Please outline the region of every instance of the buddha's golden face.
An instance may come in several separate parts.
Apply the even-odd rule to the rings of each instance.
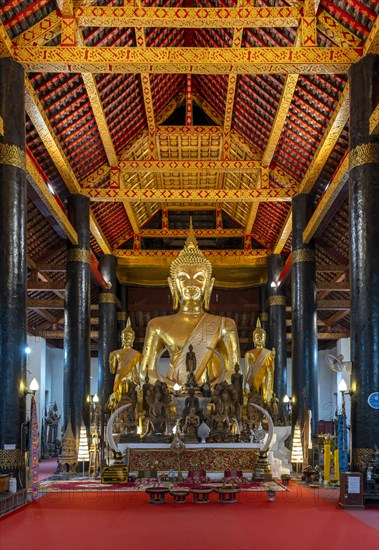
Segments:
[[[128,332],[123,332],[122,335],[121,340],[122,338],[122,343],[123,347],[132,347],[134,340],[134,334],[131,332],[130,332],[126,331]]]
[[[256,347],[259,348],[264,347],[266,336],[265,338],[265,333],[262,329],[262,331],[257,330],[253,335],[253,340]]]
[[[175,281],[178,293],[181,300],[190,301],[201,301],[204,297],[207,286],[209,282],[206,272],[199,266],[187,266],[186,268],[179,271],[175,277]]]

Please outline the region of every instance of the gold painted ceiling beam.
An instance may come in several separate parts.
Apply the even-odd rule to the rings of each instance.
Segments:
[[[187,173],[195,173],[206,170],[211,171],[254,173],[260,170],[260,162],[252,160],[243,161],[239,160],[150,160],[127,160],[119,162],[118,166],[121,171],[125,173],[144,173],[148,172],[161,173],[170,173],[174,172]]]
[[[71,193],[80,193],[80,185],[76,177],[48,119],[45,113],[41,103],[34,90],[28,78],[25,76],[25,108],[36,130],[50,155],[56,167],[67,187]],[[111,253],[111,249],[94,216],[90,213],[90,225],[91,231],[104,253]]]
[[[372,113],[369,120],[369,124],[370,134],[375,134],[379,133],[379,101],[378,104]]]
[[[230,28],[243,27],[247,28],[270,27],[298,27],[301,16],[300,12],[297,8],[283,7],[267,7],[257,8],[244,6],[235,8],[191,8],[141,7],[126,6],[122,7],[101,7],[89,6],[74,8],[74,16],[81,27],[117,27],[121,28],[142,27],[187,28]]]
[[[363,55],[379,55],[379,16],[377,16],[369,35],[367,39],[364,44]]]
[[[105,73],[121,74],[144,73],[173,74],[177,73],[206,74],[227,74],[231,73],[242,74],[327,74],[346,73],[352,64],[360,60],[362,56],[362,48],[286,47],[236,48],[217,48],[153,47],[141,48],[119,47],[83,47],[77,46],[69,47],[21,46],[13,45],[14,59],[25,67],[27,71],[36,72]]]
[[[265,266],[271,251],[267,249],[253,249],[251,250],[203,250],[204,255],[210,260],[213,266]],[[150,265],[166,267],[170,266],[174,258],[179,254],[180,250],[120,250],[116,249],[113,253],[117,260],[119,266],[146,266]]]
[[[349,116],[349,85],[346,84],[336,108],[331,118],[316,152],[302,181],[299,187],[299,193],[309,193],[313,187],[324,167],[330,155],[344,128]],[[289,236],[292,230],[292,209],[291,209],[274,248],[274,253],[276,254],[282,251]]]
[[[26,169],[30,177],[30,183],[40,198],[47,209],[59,226],[63,231],[72,244],[77,245],[78,243],[78,238],[77,233],[68,219],[66,215],[49,189],[40,173],[35,166],[28,153],[26,156]]]
[[[154,202],[203,203],[226,202],[253,202],[260,201],[273,202],[290,201],[296,193],[296,190],[290,189],[235,189],[142,189],[95,189],[91,188],[82,190],[82,194],[95,201],[114,202],[126,201],[131,202],[138,202],[140,201],[154,203]]]
[[[61,18],[58,16],[57,11],[53,11],[48,15],[28,29],[14,38],[14,43],[21,45],[33,44],[41,46],[53,39],[61,33]]]
[[[322,197],[317,207],[303,232],[303,243],[309,243],[312,238],[315,234],[321,223],[324,219],[344,186],[348,178],[349,162],[349,156],[347,153],[344,159]]]
[[[327,36],[332,42],[338,46],[343,47],[358,47],[362,39],[352,33],[340,23],[335,19],[327,12],[324,10],[318,14],[317,21],[318,30]]]
[[[112,254],[112,249],[107,240],[103,232],[92,211],[90,211],[90,230],[104,254]]]
[[[13,57],[13,54],[14,46],[8,35],[6,30],[3,24],[0,20],[0,57]]]
[[[291,208],[288,213],[284,224],[281,233],[278,238],[273,249],[273,254],[280,254],[283,250],[286,243],[292,231],[292,208]]]
[[[323,169],[349,118],[349,108],[350,104],[349,89],[349,84],[346,84],[338,103],[325,131],[322,139],[304,177],[299,189],[299,193],[309,193],[312,189]]]

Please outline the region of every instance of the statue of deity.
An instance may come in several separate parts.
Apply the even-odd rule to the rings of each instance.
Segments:
[[[139,366],[141,358],[141,354],[132,348],[135,338],[135,334],[131,326],[130,318],[128,318],[126,325],[121,334],[122,348],[112,351],[109,356],[110,372],[115,375],[113,391],[118,397],[117,401],[120,401],[122,397],[122,388],[124,387],[128,380],[133,382],[139,386],[140,385]]]
[[[158,317],[149,321],[146,332],[141,368],[144,374],[150,364],[153,371],[150,376],[154,382],[157,378],[157,360],[166,347],[170,356],[170,367],[166,376],[158,376],[172,389],[176,383],[183,387],[188,380],[187,359],[187,351],[190,342],[196,355],[196,365],[194,375],[197,386],[204,384],[207,368],[211,385],[215,384],[225,374],[230,380],[231,369],[239,359],[240,354],[237,328],[233,319],[207,313],[214,281],[212,277],[212,266],[198,247],[191,224],[188,237],[183,249],[172,263],[168,280],[173,299],[174,309],[180,308],[178,312],[172,315]]]
[[[246,373],[246,382],[249,384],[250,388],[254,387],[257,392],[261,392],[266,403],[270,404],[273,392],[274,376],[274,370],[275,348],[271,350],[265,348],[266,332],[261,326],[260,320],[258,317],[256,327],[253,333],[253,341],[255,348],[246,352],[245,357]]]

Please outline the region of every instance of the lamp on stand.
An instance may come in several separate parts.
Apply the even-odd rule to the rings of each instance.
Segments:
[[[84,424],[82,423],[80,430],[79,444],[78,455],[78,462],[82,461],[83,465],[83,478],[85,478],[85,462],[89,462],[90,457],[89,456],[88,442],[86,428]]]

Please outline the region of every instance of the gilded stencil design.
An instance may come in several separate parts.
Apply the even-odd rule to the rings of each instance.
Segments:
[[[115,294],[111,293],[102,293],[100,294],[99,295],[99,303],[110,303],[115,304],[116,302],[116,298]]]
[[[177,470],[179,469],[185,471],[203,469],[210,471],[223,472],[225,469],[251,471],[254,467],[258,453],[258,449],[240,449],[236,448],[232,449],[198,448],[200,449],[186,449],[183,454],[179,457],[168,449],[167,450],[157,449],[130,449],[129,462],[129,469],[132,471],[137,470],[167,470],[171,468]]]
[[[25,170],[26,162],[25,156],[25,152],[18,147],[14,145],[4,144],[0,144],[0,164],[4,164],[8,165]]]
[[[315,251],[312,249],[297,249],[299,250],[294,250],[292,253],[292,262],[294,263],[307,262],[314,262],[315,260]]]
[[[0,452],[0,469],[11,470],[9,469],[14,469],[22,467],[24,463],[23,454],[20,449],[9,450],[5,450],[1,449]]]
[[[373,449],[371,448],[353,448],[353,464],[357,466],[359,466],[362,462],[366,463],[373,458]]]
[[[90,263],[90,251],[88,250],[77,248],[72,248],[67,251],[67,262],[79,262]]]
[[[350,170],[356,167],[364,164],[375,163],[379,163],[379,143],[366,143],[368,144],[363,144],[356,147],[350,152]]]
[[[267,301],[267,305],[268,307],[275,306],[286,306],[286,297],[283,295],[275,295],[277,296],[272,296],[268,297]]]

